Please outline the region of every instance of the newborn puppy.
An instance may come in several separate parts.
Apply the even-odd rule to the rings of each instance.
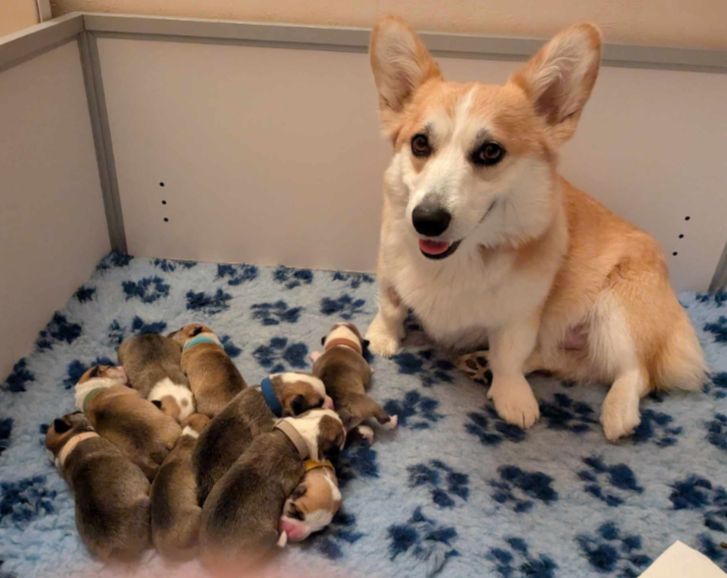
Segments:
[[[197,404],[197,411],[212,418],[224,408],[231,399],[246,387],[246,383],[234,363],[225,352],[219,340],[209,327],[195,323],[186,325],[169,336],[183,346],[181,357],[181,367],[186,374]]]
[[[327,391],[333,399],[336,409],[348,431],[357,428],[359,433],[369,441],[373,442],[373,430],[368,426],[362,424],[372,418],[388,428],[394,428],[397,424],[397,417],[388,415],[378,403],[365,393],[370,384],[372,371],[363,356],[364,342],[357,328],[351,323],[342,323],[334,326],[327,336],[321,340],[325,351],[321,354],[315,353],[311,356],[314,362],[313,373],[323,381]]]
[[[151,488],[151,521],[152,541],[158,552],[165,558],[179,562],[191,560],[196,554],[198,539],[201,510],[197,502],[196,482],[192,464],[192,454],[200,433],[208,423],[209,418],[202,414],[193,414],[184,424],[182,434],[173,450],[169,454],[158,471]]]
[[[91,425],[100,435],[113,443],[152,480],[158,468],[174,445],[181,433],[181,428],[175,420],[162,412],[154,405],[140,396],[139,392],[126,385],[126,376],[122,368],[98,365],[85,372],[75,387],[75,397],[76,407],[84,413]]]
[[[215,483],[222,477],[258,434],[272,431],[276,418],[299,415],[310,409],[331,406],[331,401],[326,395],[325,388],[321,380],[305,373],[289,372],[272,375],[263,380],[259,388],[248,388],[239,393],[211,422],[201,435],[193,456],[193,462],[196,474],[199,504],[203,504]]]
[[[54,420],[48,429],[45,440],[46,447],[54,456],[56,465],[69,485],[75,497],[75,520],[80,537],[91,554],[104,562],[115,561],[131,562],[138,559],[149,546],[149,494],[150,488],[148,480],[139,468],[128,460],[117,447],[94,432],[86,417],[79,411]]]
[[[253,567],[267,559],[275,550],[275,545],[284,546],[287,540],[286,534],[279,531],[279,522],[286,498],[291,495],[305,473],[305,459],[319,460],[338,455],[345,441],[345,431],[339,417],[332,410],[316,409],[298,417],[280,419],[272,431],[258,435],[246,451],[214,487],[203,507],[200,538],[200,553],[205,566],[223,567],[228,564],[239,569],[240,563]]]
[[[184,420],[194,412],[194,399],[187,380],[181,367],[181,345],[174,340],[158,334],[140,334],[125,339],[117,351],[118,357],[128,376],[129,384],[145,398],[151,401],[164,412],[180,422]]]
[[[288,541],[298,542],[304,540],[311,534],[321,530],[330,524],[333,518],[340,508],[342,499],[333,465],[327,460],[322,461],[308,460],[305,463],[305,474],[302,480],[285,503],[280,521],[280,528],[287,536]]]

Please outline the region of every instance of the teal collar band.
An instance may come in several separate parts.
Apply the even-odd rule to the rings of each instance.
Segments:
[[[213,337],[205,335],[199,335],[192,338],[187,341],[182,349],[185,351],[197,345],[205,343],[209,343],[220,346],[219,340]]]

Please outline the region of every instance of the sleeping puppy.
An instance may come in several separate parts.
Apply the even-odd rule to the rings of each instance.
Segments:
[[[192,454],[200,433],[208,423],[209,418],[202,414],[193,414],[184,423],[182,434],[174,448],[167,457],[157,473],[151,488],[151,527],[153,544],[162,557],[179,562],[191,560],[196,554],[201,510],[197,502],[196,482],[192,462]]]
[[[285,503],[280,521],[280,529],[287,535],[287,541],[298,542],[304,540],[311,534],[319,531],[329,525],[341,506],[342,498],[334,468],[330,461],[306,460],[305,465],[305,474],[302,480]]]
[[[258,435],[246,451],[214,487],[203,507],[200,537],[200,550],[202,562],[209,567],[234,569],[240,574],[242,563],[247,571],[265,561],[274,553],[276,544],[283,547],[287,541],[287,535],[279,530],[280,517],[287,497],[291,495],[305,473],[305,459],[319,460],[337,456],[345,443],[345,428],[337,415],[333,410],[317,409],[298,417],[279,420],[272,431]]]
[[[323,381],[327,391],[333,399],[336,408],[348,432],[354,429],[371,443],[373,440],[373,430],[363,423],[373,418],[380,424],[390,428],[397,427],[397,417],[388,415],[378,403],[365,393],[370,384],[372,371],[363,356],[364,342],[357,328],[351,323],[342,323],[334,326],[326,337],[321,340],[325,350],[322,354],[314,353],[310,356],[314,360],[313,373]]]
[[[248,388],[239,393],[211,422],[201,435],[192,457],[196,474],[199,504],[203,504],[215,483],[222,477],[258,434],[272,431],[276,418],[299,415],[312,408],[331,407],[331,400],[327,397],[323,382],[310,374],[294,372],[274,374],[263,380],[259,388]]]
[[[168,336],[182,345],[181,364],[183,370],[186,374],[197,404],[197,411],[212,418],[224,408],[231,399],[246,387],[246,383],[234,363],[225,352],[219,340],[209,327],[201,324],[194,323],[186,325]]]
[[[174,445],[181,433],[181,428],[175,420],[162,412],[154,405],[140,396],[139,392],[126,385],[126,376],[122,368],[98,365],[85,372],[75,387],[75,395],[76,407],[84,413],[92,426],[100,435],[113,443],[152,480],[158,468]]]
[[[45,440],[46,447],[54,456],[56,465],[69,485],[75,497],[75,520],[80,537],[92,555],[105,562],[114,561],[131,562],[139,559],[144,550],[149,547],[150,489],[148,480],[139,468],[127,459],[117,447],[94,432],[87,418],[79,411],[54,420],[48,429]]]
[[[144,397],[156,405],[165,413],[182,422],[194,412],[194,399],[187,380],[181,367],[181,346],[176,341],[158,334],[140,334],[125,339],[117,351],[119,360],[126,372],[130,385]]]

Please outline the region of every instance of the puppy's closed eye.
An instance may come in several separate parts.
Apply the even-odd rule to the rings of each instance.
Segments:
[[[305,521],[305,514],[294,504],[290,504],[287,514],[288,517],[301,521]]]
[[[310,408],[304,396],[302,395],[298,395],[291,401],[291,409],[294,415],[299,415],[310,409]]]

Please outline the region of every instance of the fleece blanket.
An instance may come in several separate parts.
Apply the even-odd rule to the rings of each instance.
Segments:
[[[375,358],[372,394],[400,419],[398,432],[379,432],[374,445],[354,444],[345,452],[338,469],[345,505],[330,527],[302,544],[289,546],[281,556],[275,572],[286,576],[538,577],[637,576],[677,538],[704,553],[723,569],[727,566],[727,296],[686,293],[680,296],[700,335],[712,372],[701,393],[649,397],[642,404],[642,424],[632,437],[614,445],[604,440],[597,418],[605,389],[539,377],[531,378],[543,412],[540,422],[526,433],[501,421],[487,402],[485,386],[470,381],[425,339],[412,319],[406,347],[391,359]],[[39,334],[33,353],[17,362],[0,390],[0,577],[26,578],[75,573],[101,576],[108,572],[88,557],[75,529],[73,498],[48,458],[42,442],[49,421],[73,408],[72,386],[90,364],[115,361],[116,346],[134,332],[165,332],[195,320],[212,326],[250,384],[273,371],[311,368],[307,357],[334,322],[347,319],[365,329],[375,313],[375,279],[367,274],[141,259],[113,253],[102,260],[93,274]],[[154,575],[200,575],[197,562],[171,569],[151,553],[134,573]]]

